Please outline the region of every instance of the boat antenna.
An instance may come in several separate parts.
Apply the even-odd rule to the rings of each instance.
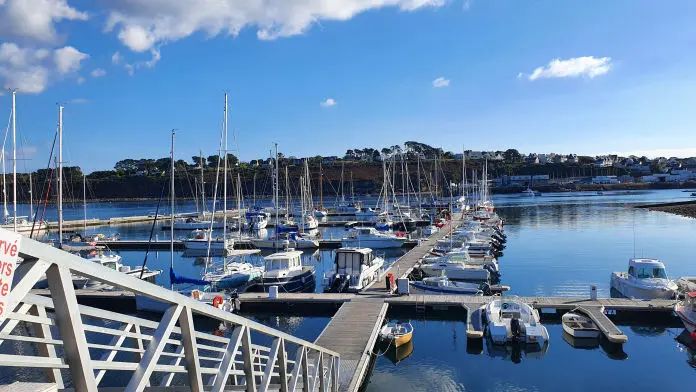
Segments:
[[[171,156],[170,160],[171,165],[170,170],[171,170],[170,183],[170,275],[173,270],[174,258],[174,221],[175,216],[174,212],[175,204],[175,186],[174,181],[175,177],[174,172],[175,166],[174,157],[174,153],[175,129],[172,129],[171,134]],[[173,290],[174,288],[174,283],[170,281],[170,289]]]

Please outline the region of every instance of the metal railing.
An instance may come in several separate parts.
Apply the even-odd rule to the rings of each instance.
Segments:
[[[6,301],[6,318],[0,326],[0,345],[14,347],[13,354],[0,354],[0,366],[42,370],[46,382],[55,383],[58,388],[71,387],[78,391],[97,391],[106,379],[127,391],[142,391],[149,386],[187,385],[192,391],[222,391],[227,389],[254,391],[338,390],[339,355],[309,342],[155,285],[30,239],[22,238],[19,253],[23,260],[17,267],[13,287]],[[167,304],[167,309],[159,322],[135,316],[78,304],[72,280],[75,274]],[[193,317],[227,326],[224,333],[197,332]],[[30,293],[37,281],[47,279],[51,298]],[[34,345],[34,349],[27,349],[25,345]],[[9,347],[0,347],[4,353]]]

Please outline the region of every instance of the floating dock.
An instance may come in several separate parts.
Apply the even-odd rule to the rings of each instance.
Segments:
[[[113,250],[147,250],[149,245],[151,250],[170,250],[170,241],[166,240],[154,240],[150,242],[146,240],[116,240],[114,241],[97,241],[95,246],[106,248]],[[318,249],[337,249],[341,247],[341,239],[320,239]],[[254,247],[251,241],[247,240],[235,241],[235,249],[250,249]],[[185,250],[184,243],[182,240],[174,240],[174,250]],[[418,245],[418,240],[406,240],[403,246],[405,248],[412,248]],[[205,255],[205,251],[199,251],[201,255]]]

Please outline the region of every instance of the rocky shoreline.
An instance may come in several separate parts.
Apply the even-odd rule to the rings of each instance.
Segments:
[[[658,211],[670,213],[678,215],[692,218],[696,218],[696,200],[693,201],[681,202],[646,205],[636,206],[636,208],[646,208],[651,211]]]

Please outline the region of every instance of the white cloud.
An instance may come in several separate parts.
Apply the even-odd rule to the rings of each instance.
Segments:
[[[437,88],[445,87],[449,86],[450,82],[450,80],[446,79],[443,77],[439,77],[432,81],[433,88]]]
[[[88,56],[69,46],[53,50],[21,47],[14,43],[1,43],[0,48],[0,80],[5,88],[15,88],[26,93],[39,93],[47,87],[50,81],[61,79],[67,74],[80,69],[80,62]]]
[[[71,46],[67,46],[54,50],[54,58],[58,72],[65,74],[79,70],[81,66],[81,61],[89,57],[89,55],[83,53]]]
[[[82,85],[86,80],[84,77],[80,76],[76,79],[76,81],[78,85]]]
[[[70,100],[69,99],[68,103],[73,104],[82,104],[87,103],[90,101],[84,98],[75,98]]]
[[[119,52],[118,51],[113,54],[111,59],[113,64],[117,65],[118,64],[120,63],[123,58]]]
[[[329,98],[319,104],[322,107],[329,107],[337,105],[337,103],[333,98]]]
[[[521,72],[518,72],[517,77],[517,79],[522,79],[524,76],[525,75]]]
[[[96,69],[95,69],[89,74],[93,77],[96,78],[105,76],[107,73],[104,69],[98,68]]]
[[[6,36],[43,42],[55,42],[57,38],[57,33],[55,29],[55,23],[64,20],[87,20],[89,14],[77,10],[67,4],[67,0],[0,0],[0,36]]]
[[[134,74],[134,66],[132,64],[128,64],[128,63],[124,65],[124,66],[130,76],[133,76]]]
[[[258,39],[269,40],[301,34],[307,31],[313,24],[323,20],[349,20],[355,15],[368,10],[390,6],[405,11],[412,11],[428,7],[439,7],[445,4],[447,0],[245,0],[131,0],[105,3],[109,9],[106,31],[118,30],[117,37],[126,46],[136,52],[146,52],[159,44],[178,40],[189,36],[196,32],[201,32],[211,37],[221,34],[227,34],[235,36],[245,27],[255,28]]]
[[[463,7],[464,10],[466,11],[470,9],[471,5],[471,1],[469,0],[464,0]]]
[[[527,78],[532,81],[542,78],[555,78],[576,77],[585,76],[591,78],[605,74],[610,70],[612,66],[610,57],[595,58],[594,56],[586,56],[582,57],[572,58],[566,60],[556,59],[551,60],[546,66],[537,67]]]

